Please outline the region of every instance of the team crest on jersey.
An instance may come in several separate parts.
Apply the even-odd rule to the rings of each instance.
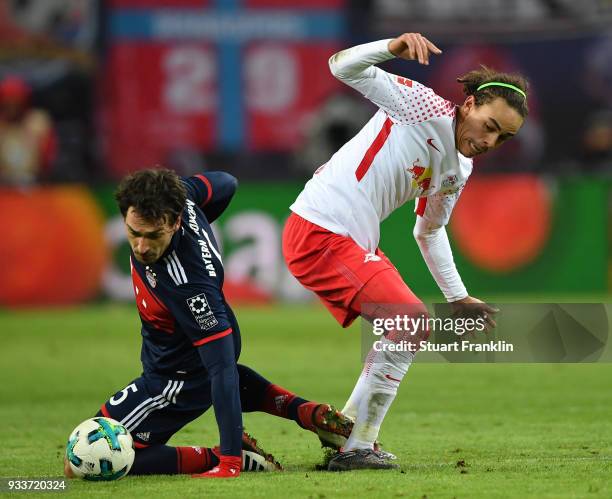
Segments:
[[[189,308],[196,321],[201,329],[207,330],[217,325],[218,322],[209,306],[205,293],[199,294],[186,300]]]
[[[457,176],[455,175],[451,175],[442,181],[442,187],[451,187],[455,185],[457,181]]]
[[[156,275],[148,266],[145,273],[148,282],[152,288],[155,288],[157,284]]]

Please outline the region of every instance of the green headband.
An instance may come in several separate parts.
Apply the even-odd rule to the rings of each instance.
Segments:
[[[527,97],[525,92],[516,86],[511,84],[500,82],[490,82],[480,85],[475,91],[479,91],[484,88],[491,86],[499,86],[512,89],[520,94],[526,99]]]

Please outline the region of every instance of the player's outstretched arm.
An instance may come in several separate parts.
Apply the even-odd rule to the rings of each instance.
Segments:
[[[447,234],[444,225],[439,226],[433,224],[421,216],[417,216],[413,233],[418,246],[431,274],[449,303],[469,297],[467,291],[456,268]]]
[[[414,230],[414,236],[424,259],[432,275],[452,308],[454,313],[462,317],[483,317],[487,324],[487,329],[495,328],[496,324],[493,317],[499,310],[476,298],[469,296],[455,265],[448,237],[444,225],[438,226],[418,215]]]
[[[355,80],[366,78],[375,78],[377,72],[373,65],[398,57],[407,60],[417,60],[422,64],[429,65],[429,55],[439,55],[443,51],[420,33],[405,33],[395,38],[372,42],[352,47],[341,51],[333,55],[329,60],[329,67],[334,76],[352,86]]]
[[[233,337],[229,334],[196,347],[204,366],[208,371],[211,382],[212,402],[219,430],[221,455],[219,466],[199,476],[207,478],[231,478],[239,475],[241,467],[242,432],[242,414],[239,389],[239,380],[235,355]]]
[[[417,60],[424,64],[428,64],[430,55],[442,53],[440,49],[427,39],[418,33],[407,33],[393,39],[381,40],[356,46],[336,53],[330,58],[329,63],[330,70],[335,77],[358,91],[398,122],[402,122],[402,116],[395,112],[397,100],[407,101],[406,96],[418,89],[422,90],[423,86],[417,83],[387,72],[374,65],[398,57],[410,60]]]

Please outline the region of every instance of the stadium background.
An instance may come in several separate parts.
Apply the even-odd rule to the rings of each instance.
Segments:
[[[88,376],[100,384],[93,401],[126,380],[122,372],[137,372],[137,335],[124,340],[113,328],[128,334],[137,327],[123,227],[112,197],[117,181],[127,172],[161,163],[186,175],[205,170],[226,169],[240,180],[239,192],[216,228],[223,250],[228,298],[254,330],[247,352],[250,361],[281,375],[292,365],[296,387],[312,390],[312,383],[294,373],[304,373],[312,360],[287,351],[269,329],[283,330],[295,316],[304,322],[291,339],[311,356],[310,334],[329,342],[330,350],[316,355],[333,372],[333,348],[349,349],[353,371],[327,394],[342,402],[359,370],[357,341],[346,347],[335,324],[286,271],[280,250],[280,232],[290,204],[313,172],[370,117],[374,107],[330,76],[326,62],[331,53],[354,44],[413,31],[423,32],[445,51],[428,66],[392,60],[384,68],[430,85],[442,96],[461,103],[457,76],[481,63],[525,74],[531,80],[530,117],[518,138],[497,152],[476,160],[474,173],[456,208],[449,229],[456,261],[471,294],[482,298],[521,301],[609,301],[612,147],[612,9],[606,0],[446,0],[405,2],[398,0],[52,0],[42,1],[5,0],[0,2],[0,80],[17,75],[31,88],[30,106],[48,113],[58,145],[51,162],[25,175],[8,173],[7,157],[0,157],[0,210],[3,222],[0,250],[0,327],[5,346],[2,362],[6,379],[24,371],[20,355],[31,357],[54,383],[49,390],[62,404],[70,401],[81,418],[91,410],[85,386],[78,389],[82,399],[62,388],[62,377],[75,369],[86,371],[102,359],[117,365],[117,375]],[[442,298],[412,239],[413,206],[405,206],[383,224],[382,246],[415,292],[430,301]],[[34,377],[17,396],[20,385],[2,387],[16,402],[1,409],[4,430],[13,418],[34,421],[28,411],[37,392]],[[555,371],[590,405],[603,388],[602,371]],[[123,357],[100,351],[68,369],[69,354],[78,358],[87,342],[96,342],[96,333],[125,347],[131,355]],[[447,368],[443,371],[424,370],[456,392]],[[61,438],[70,430],[61,421],[53,437]],[[609,400],[597,406],[604,414],[609,408]],[[609,424],[598,431],[609,436]]]
[[[125,0],[78,2],[2,2],[0,79],[17,74],[32,88],[32,105],[49,112],[59,144],[51,166],[26,178],[5,176],[0,202],[5,224],[0,260],[11,263],[0,280],[0,304],[10,306],[84,303],[93,299],[131,300],[125,246],[111,196],[116,180],[129,171],[161,164],[186,174],[219,168],[233,173],[242,184],[231,208],[217,227],[224,249],[231,298],[247,301],[295,301],[312,299],[286,274],[279,248],[281,229],[288,207],[312,172],[370,116],[373,107],[328,74],[327,56],[345,46],[413,30],[425,32],[446,51],[427,68],[394,60],[386,68],[421,81],[457,103],[462,99],[455,77],[480,63],[525,73],[531,81],[530,116],[518,140],[476,163],[475,172],[457,207],[449,229],[459,267],[472,294],[607,294],[609,181],[612,168],[612,41],[605,2],[550,2],[512,1],[418,2],[369,1],[321,0],[285,1]],[[382,245],[418,295],[437,296],[438,292],[412,240],[413,208],[408,205],[383,225]],[[61,279],[62,287],[49,285]]]

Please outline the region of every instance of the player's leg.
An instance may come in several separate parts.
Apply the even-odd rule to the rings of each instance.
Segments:
[[[293,420],[300,426],[316,433],[325,438],[328,445],[337,448],[344,444],[352,428],[352,422],[331,405],[309,401],[282,387],[271,382],[247,366],[238,364],[242,412],[265,412],[280,417]],[[237,353],[240,349],[240,326],[230,305],[225,301],[226,311],[232,327],[234,339],[238,342],[235,346]]]
[[[200,473],[214,467],[220,461],[212,448],[190,446],[184,447],[172,447],[164,444],[177,431],[176,422],[182,426],[202,414],[206,408],[202,407],[184,413],[175,421],[159,424],[155,422],[157,413],[176,401],[184,386],[184,381],[142,376],[134,380],[104,403],[96,415],[112,418],[126,427],[133,437],[135,448],[135,458],[130,475],[160,474]],[[65,476],[72,476],[70,466],[65,462]]]
[[[303,428],[319,434],[323,432],[331,434],[328,438],[331,445],[338,447],[338,439],[334,439],[332,435],[340,436],[343,444],[343,439],[348,437],[352,429],[352,422],[331,405],[307,400],[284,388],[271,382],[247,366],[238,364],[238,369],[240,380],[241,404],[243,412],[263,412],[294,421]]]
[[[145,375],[135,380],[122,390],[118,392],[102,405],[98,415],[112,418],[123,424],[133,437],[136,451],[134,463],[130,472],[131,475],[198,473],[212,469],[219,461],[212,448],[193,446],[175,447],[164,444],[184,425],[200,416],[209,407],[205,404],[187,407],[182,401],[193,389],[191,380],[174,380],[158,376]],[[181,415],[169,416],[168,411],[181,404]]]
[[[361,307],[364,303],[417,305],[417,310],[421,303],[405,285],[396,269],[380,250],[371,253],[358,246],[352,239],[332,233],[293,214],[288,219],[283,234],[283,253],[289,269],[302,285],[316,293],[323,303],[343,327],[348,327],[362,312]],[[350,469],[365,468],[388,468],[394,466],[386,460],[389,455],[373,452],[373,435],[377,435],[380,424],[397,392],[397,382],[392,386],[393,379],[384,378],[385,374],[395,379],[402,379],[412,361],[412,352],[401,352],[388,358],[376,357],[372,351],[368,356],[362,373],[343,411],[356,418],[356,425],[349,440],[353,455],[350,460]],[[380,316],[393,316],[393,310],[382,310]],[[383,342],[394,342],[393,338],[383,338]],[[367,413],[367,408],[372,409],[371,414]],[[369,393],[375,389],[374,396]],[[363,404],[365,397],[369,402]]]
[[[308,401],[298,397],[294,394],[272,383],[245,365],[238,364],[241,404],[242,412],[253,412],[257,411],[266,412],[281,417],[294,420],[301,425],[298,407],[305,405]],[[238,359],[240,348],[240,327],[236,317],[230,305],[225,301],[226,312],[233,331],[232,337],[238,342],[235,346],[237,350],[236,356]],[[304,408],[299,412],[304,413]]]
[[[344,409],[356,420],[353,431],[344,450],[371,449],[377,437],[382,421],[397,393],[398,388],[414,358],[417,348],[410,350],[389,348],[385,346],[407,339],[414,345],[418,345],[421,340],[426,339],[427,331],[422,329],[413,333],[391,330],[382,338],[379,348],[370,350],[364,363],[364,367],[356,385]],[[357,310],[368,320],[402,317],[427,318],[427,311],[421,302],[404,283],[399,274],[393,268],[375,275],[356,295],[352,307]]]

